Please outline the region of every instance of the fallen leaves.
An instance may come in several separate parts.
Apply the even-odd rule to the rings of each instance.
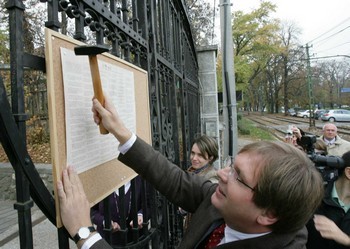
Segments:
[[[50,144],[48,143],[43,143],[39,144],[28,144],[27,147],[28,153],[32,159],[33,163],[37,163],[50,164],[51,162],[51,155]],[[8,158],[1,144],[0,145],[0,162],[9,162]]]

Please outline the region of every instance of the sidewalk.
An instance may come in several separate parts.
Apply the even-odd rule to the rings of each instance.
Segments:
[[[0,228],[0,249],[20,249],[20,244],[18,230],[18,216],[17,211],[12,207],[15,201],[9,200],[4,201],[0,201],[0,213],[1,221]],[[58,241],[57,230],[55,226],[47,219],[38,207],[34,206],[31,210],[32,214],[32,221],[33,243],[33,248],[38,249],[58,249]],[[70,248],[76,248],[75,243],[70,240]]]

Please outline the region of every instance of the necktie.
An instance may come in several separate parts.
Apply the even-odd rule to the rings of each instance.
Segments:
[[[216,247],[220,242],[224,236],[225,223],[223,224],[222,224],[213,231],[209,237],[207,243],[204,248],[206,249],[210,249]]]

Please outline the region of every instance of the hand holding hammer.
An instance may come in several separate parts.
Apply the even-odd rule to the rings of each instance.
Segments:
[[[108,47],[101,45],[96,45],[92,46],[79,46],[74,48],[75,54],[78,55],[88,55],[89,59],[90,68],[93,85],[94,93],[94,97],[104,106],[105,100],[104,102],[104,97],[102,88],[100,75],[98,65],[97,54],[101,54],[101,53],[109,51]],[[107,134],[109,133],[107,129],[103,126],[102,121],[99,126],[101,135],[102,134]]]

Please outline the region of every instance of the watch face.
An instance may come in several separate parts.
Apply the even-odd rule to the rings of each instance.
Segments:
[[[86,227],[81,227],[83,228],[80,228],[78,233],[81,239],[85,239],[88,238],[89,234],[90,234],[90,230]]]

